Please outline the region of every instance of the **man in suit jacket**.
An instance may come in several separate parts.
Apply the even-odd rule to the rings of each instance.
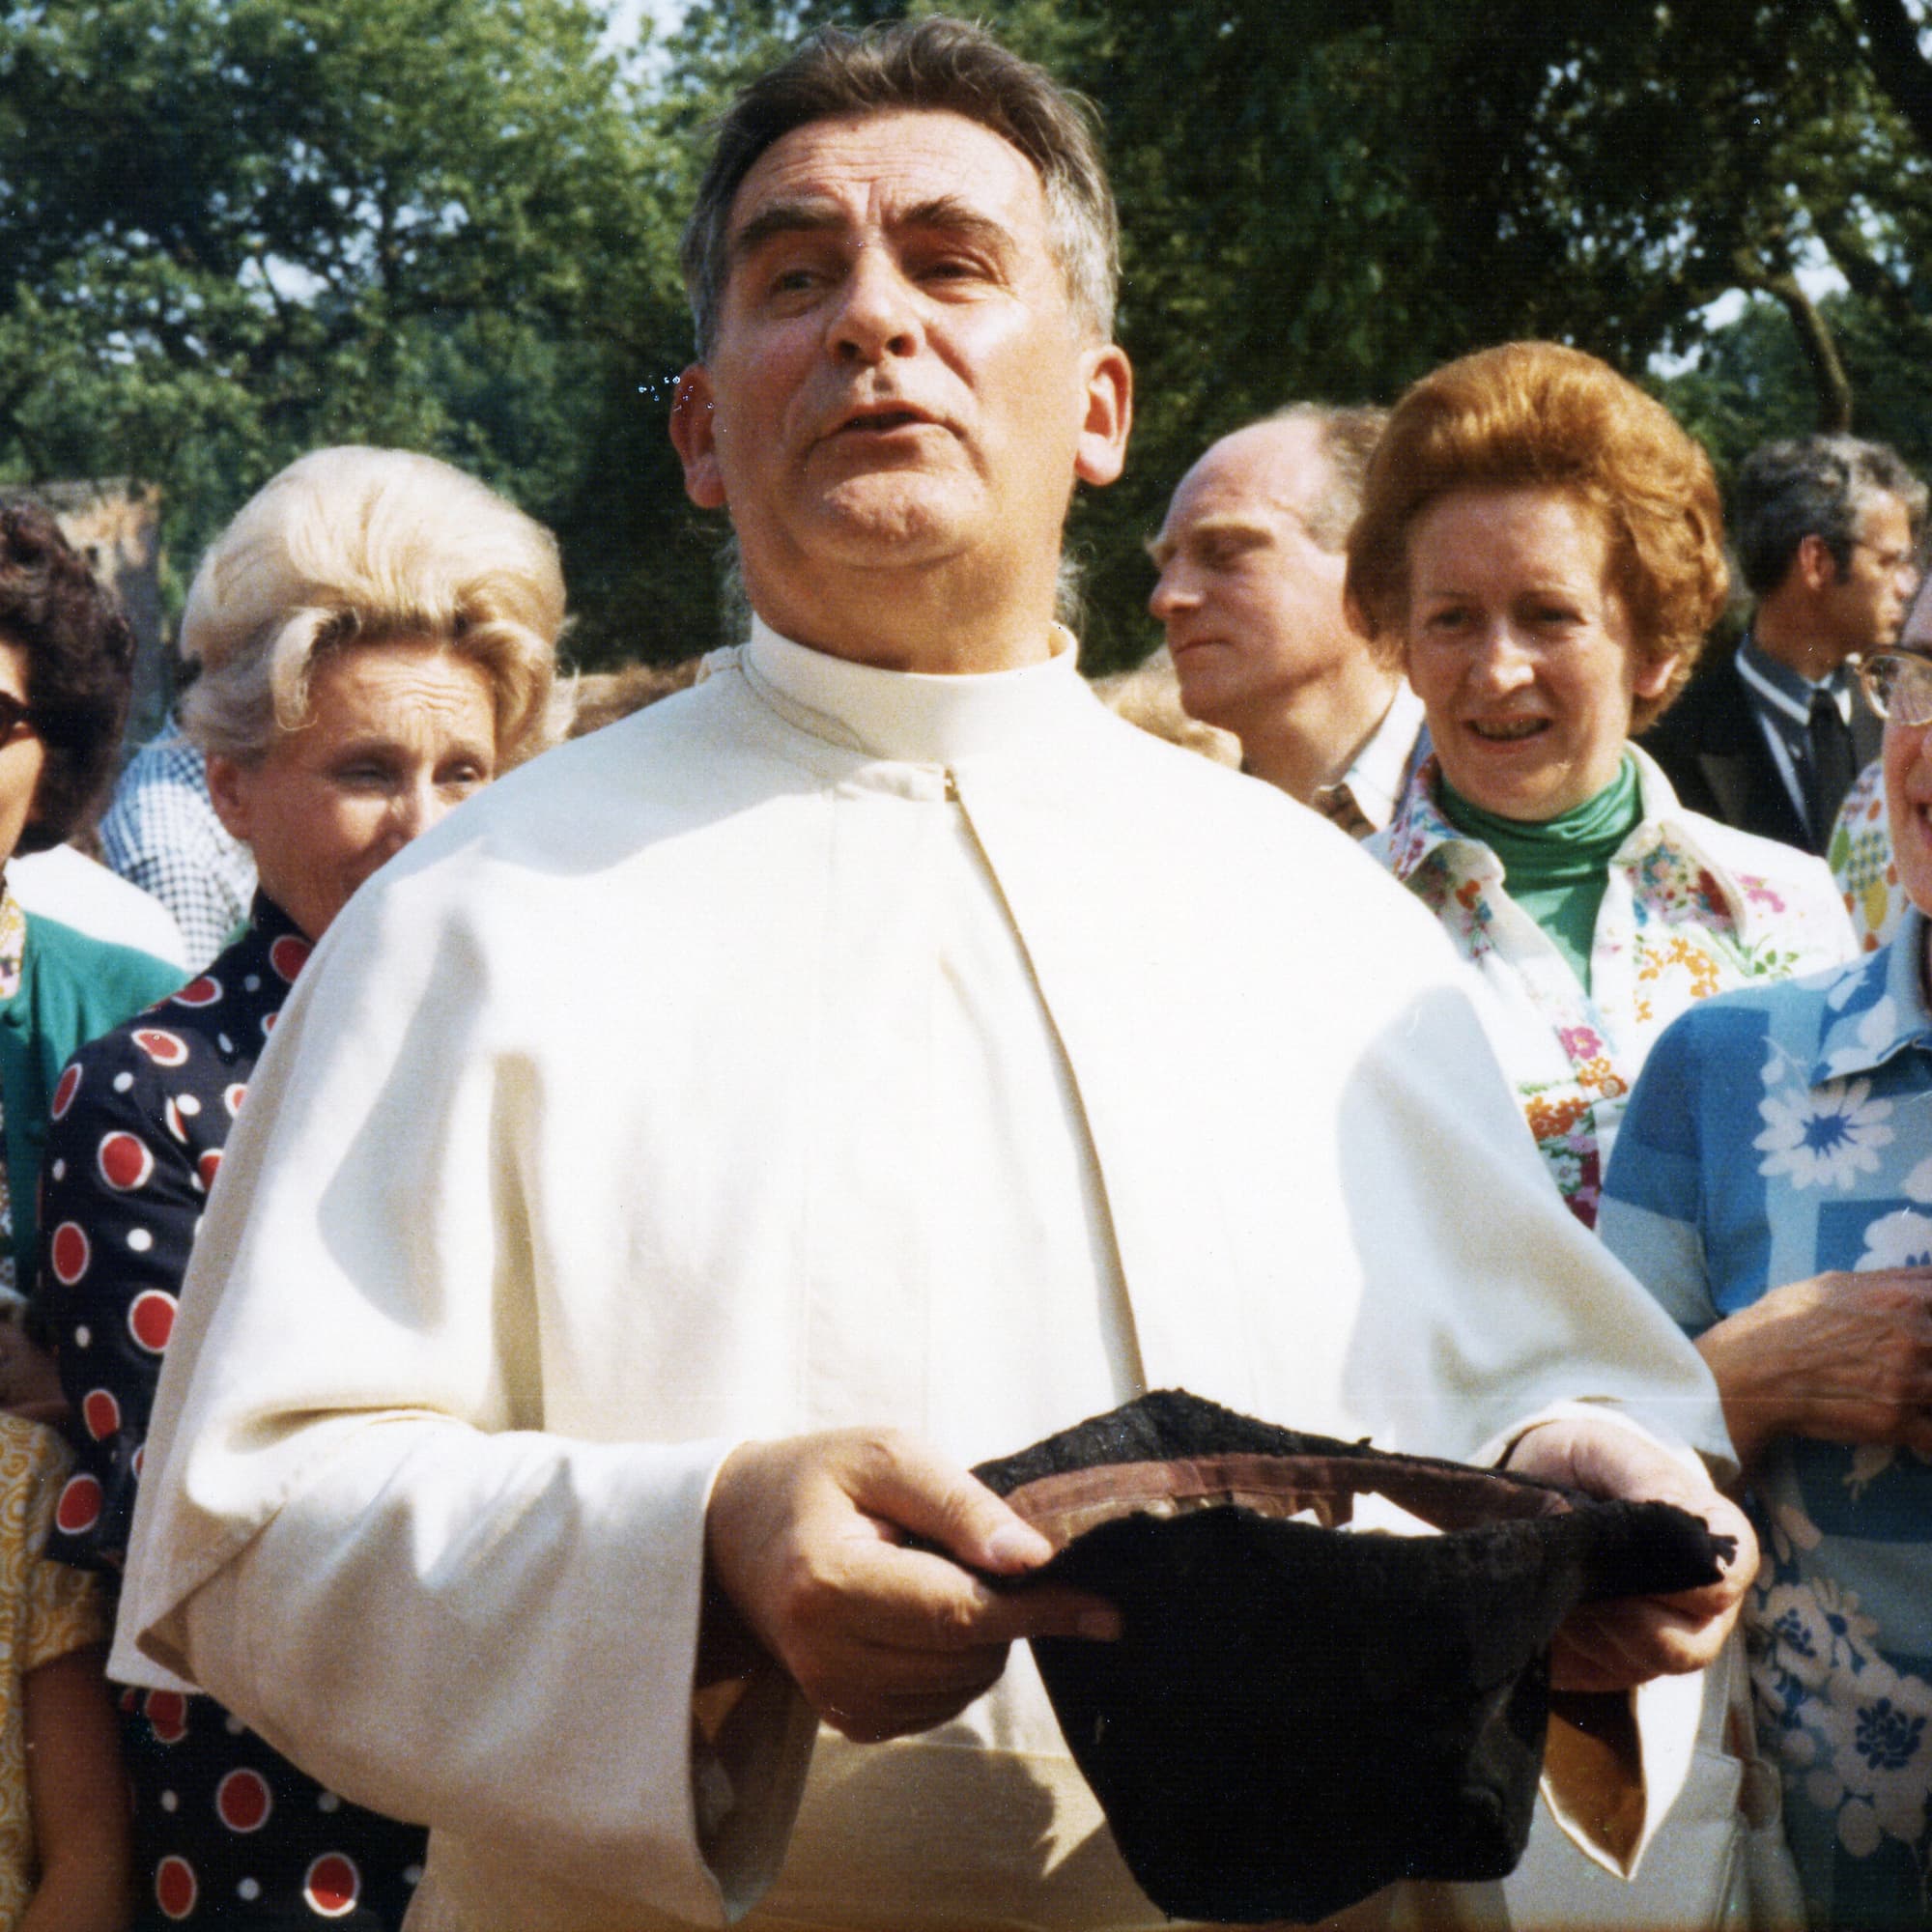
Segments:
[[[1843,436],[1816,436],[1763,445],[1747,460],[1739,476],[1735,536],[1746,583],[1757,601],[1750,627],[1735,654],[1710,667],[1642,741],[1668,775],[1683,804],[1734,826],[1822,854],[1851,778],[1877,753],[1881,725],[1858,697],[1851,662],[1894,640],[1918,574],[1918,544],[1928,493],[1890,447]]]

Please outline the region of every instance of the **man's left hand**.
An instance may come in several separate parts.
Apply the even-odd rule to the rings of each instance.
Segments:
[[[1630,1598],[1581,1605],[1566,1621],[1552,1645],[1552,1682],[1559,1690],[1620,1691],[1660,1675],[1692,1672],[1713,1663],[1739,1614],[1745,1590],[1758,1568],[1758,1548],[1748,1520],[1706,1477],[1634,1430],[1615,1422],[1567,1418],[1534,1427],[1518,1440],[1505,1462],[1510,1470],[1544,1478],[1601,1497],[1671,1502],[1701,1518],[1715,1534],[1736,1538],[1738,1547],[1718,1583],[1665,1597]]]

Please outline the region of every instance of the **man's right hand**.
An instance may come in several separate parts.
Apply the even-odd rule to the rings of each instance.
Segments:
[[[1043,1635],[1111,1638],[1119,1634],[1119,1611],[1094,1596],[1049,1586],[1013,1593],[995,1592],[962,1567],[1012,1577],[1036,1568],[1053,1554],[1050,1544],[975,1478],[913,1438],[891,1431],[850,1430],[740,1446],[727,1456],[716,1478],[707,1517],[707,1559],[712,1579],[826,1722],[855,1740],[870,1742],[928,1729],[949,1719],[994,1685],[1012,1640]],[[958,1560],[902,1547],[916,1534]]]

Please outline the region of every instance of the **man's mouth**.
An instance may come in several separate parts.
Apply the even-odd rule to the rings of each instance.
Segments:
[[[916,409],[902,406],[884,406],[861,411],[846,417],[836,430],[836,435],[862,434],[886,434],[898,430],[929,424],[933,419]]]

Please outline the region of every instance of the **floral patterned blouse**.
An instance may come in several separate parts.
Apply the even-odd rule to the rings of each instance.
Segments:
[[[1438,805],[1439,764],[1433,756],[1417,771],[1388,831],[1366,847],[1431,908],[1498,998],[1494,1044],[1559,1190],[1579,1221],[1595,1226],[1602,1175],[1631,1087],[1654,1039],[1689,1005],[1718,991],[1843,962],[1855,950],[1843,908],[1824,863],[1794,848],[1737,831],[1681,807],[1661,769],[1637,747],[1628,747],[1639,774],[1642,818],[1612,859],[1591,952],[1592,990],[1587,993],[1550,940],[1507,893],[1502,865],[1489,846],[1455,828]]]
[[[1892,940],[1908,904],[1898,874],[1891,843],[1883,784],[1882,760],[1873,760],[1861,774],[1844,800],[1825,855],[1843,897],[1861,950],[1872,952]]]
[[[111,1605],[99,1580],[46,1559],[44,1548],[57,1497],[70,1463],[69,1450],[51,1431],[11,1413],[0,1412],[0,1925],[14,1927],[34,1891],[37,1869],[35,1827],[30,1798],[22,1681],[32,1671],[78,1649],[106,1645],[111,1627]]]
[[[1894,945],[1836,973],[1729,996],[1686,1014],[1656,1045],[1632,1099],[1605,1183],[1602,1236],[1692,1336],[1780,1285],[1824,1272],[1932,1264],[1932,1020],[1919,972],[1927,936],[1923,915],[1909,910]],[[1747,1608],[1752,1673],[1765,1749],[1784,1771],[1786,1825],[1814,1925],[1932,1927],[1932,1467],[1909,1451],[1788,1438],[1773,1445],[1752,1498],[1766,1557]]]
[[[199,1217],[257,1059],[312,946],[279,908],[258,894],[250,926],[192,982],[74,1054],[55,1090],[43,1165],[39,1293],[56,1341],[62,1381],[77,1421],[78,1463],[61,1492],[47,1553],[76,1567],[118,1571],[125,1556],[148,1423]],[[150,1921],[286,1929],[334,1921],[355,1932],[396,1932],[424,1860],[425,1833],[357,1807],[318,1784],[208,1697],[128,1690],[122,1693],[122,1739],[133,1792],[137,1887]]]

